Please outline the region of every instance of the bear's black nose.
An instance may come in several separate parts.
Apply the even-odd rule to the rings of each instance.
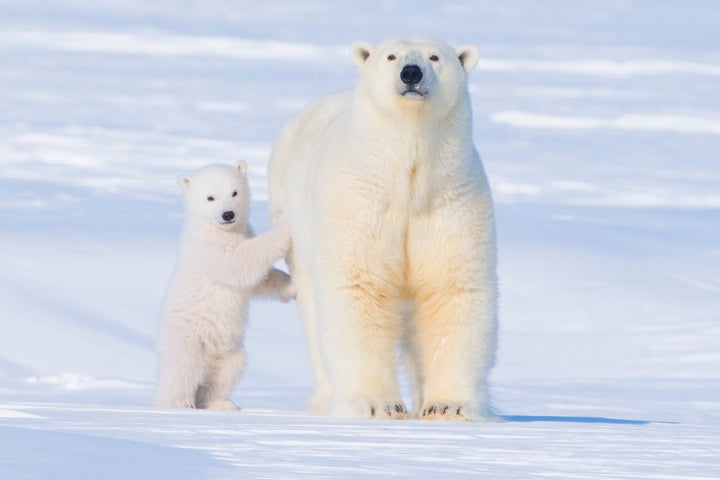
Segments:
[[[228,222],[232,221],[235,217],[235,213],[232,211],[227,211],[222,214],[222,219],[227,222]]]
[[[407,85],[413,85],[418,83],[422,80],[423,76],[422,70],[416,65],[405,65],[400,73],[400,77],[403,83]]]

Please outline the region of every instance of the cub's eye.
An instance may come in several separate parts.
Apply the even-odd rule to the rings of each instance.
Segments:
[[[232,193],[232,197],[237,197],[238,193],[239,192],[235,191]]]
[[[208,195],[207,199],[210,203],[211,202],[215,200],[213,196],[209,196]]]
[[[391,54],[387,56],[387,60],[389,61],[393,61],[396,60],[397,57],[393,54]]]
[[[439,59],[438,55],[432,55],[428,58],[432,61],[435,62],[439,61]]]

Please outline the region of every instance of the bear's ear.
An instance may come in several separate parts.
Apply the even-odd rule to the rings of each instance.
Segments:
[[[241,160],[234,164],[234,168],[242,175],[245,176],[247,172],[247,164],[245,161]]]
[[[465,71],[468,73],[474,69],[479,59],[479,53],[476,47],[469,45],[468,45],[457,48],[455,51],[458,58]]]
[[[359,67],[365,63],[372,53],[374,48],[366,42],[362,41],[357,42],[353,43],[350,49],[351,57],[354,63]]]
[[[187,191],[189,187],[191,177],[188,175],[179,175],[177,178],[177,183],[178,185],[183,191]]]

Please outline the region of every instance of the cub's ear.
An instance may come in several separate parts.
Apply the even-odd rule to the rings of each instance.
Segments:
[[[458,47],[455,51],[458,58],[465,71],[468,73],[474,69],[479,59],[479,53],[476,47],[469,45]]]
[[[179,175],[177,178],[177,183],[180,188],[184,191],[187,191],[190,185],[191,180],[191,176],[189,175]]]
[[[362,41],[352,43],[350,50],[351,57],[354,63],[359,67],[363,65],[367,60],[373,52],[372,46],[366,42]]]
[[[234,168],[242,175],[245,176],[247,172],[247,164],[245,161],[241,160],[234,164]]]

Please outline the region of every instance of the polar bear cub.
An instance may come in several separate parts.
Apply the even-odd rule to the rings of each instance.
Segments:
[[[317,384],[311,407],[318,412],[350,417],[401,418],[408,415],[398,383],[396,349],[402,348],[414,390],[413,413],[423,419],[450,420],[475,420],[492,416],[487,381],[495,356],[497,328],[497,290],[494,209],[489,185],[473,140],[472,113],[467,78],[479,59],[475,46],[454,48],[442,41],[426,38],[390,39],[375,47],[359,41],[349,49],[359,74],[354,89],[327,96],[306,107],[287,123],[279,135],[268,169],[272,218],[289,220],[293,246],[288,260],[304,321]]]
[[[284,272],[272,268],[273,262],[285,256],[289,247],[289,230],[281,224],[271,231],[255,237],[248,223],[249,193],[246,163],[240,162],[233,166],[217,164],[204,167],[192,175],[180,175],[177,182],[183,191],[187,215],[181,239],[179,259],[168,288],[159,323],[157,349],[158,375],[156,405],[166,407],[220,409],[235,409],[229,396],[245,365],[243,338],[249,301],[252,295],[268,295],[287,301],[293,296],[289,277]]]

